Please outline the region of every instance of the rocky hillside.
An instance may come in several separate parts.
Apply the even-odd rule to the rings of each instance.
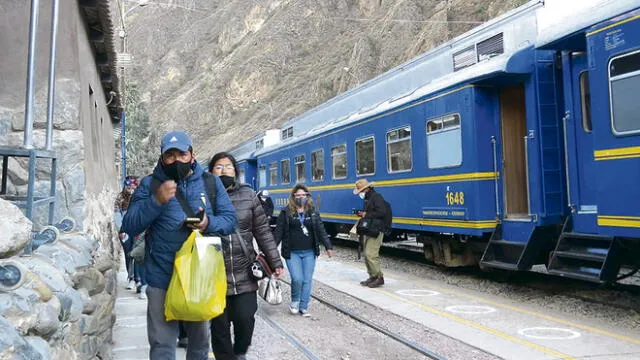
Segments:
[[[183,127],[194,135],[197,149],[204,156],[230,147],[270,128],[276,128],[285,121],[477,25],[526,2],[526,0],[187,0],[164,0],[131,10],[126,17],[129,33],[129,48],[134,57],[134,66],[129,72],[129,80],[137,83],[154,127],[163,130]],[[134,1],[124,1],[127,11]]]

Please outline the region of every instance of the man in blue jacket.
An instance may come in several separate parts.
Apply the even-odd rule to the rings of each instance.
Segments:
[[[162,138],[160,159],[152,174],[142,180],[133,197],[123,221],[122,229],[127,233],[138,234],[149,228],[146,237],[145,269],[148,286],[146,292],[148,298],[147,319],[147,329],[150,346],[150,359],[175,359],[179,329],[177,321],[165,321],[164,310],[165,295],[172,275],[175,255],[194,228],[205,234],[210,233],[226,235],[234,232],[237,221],[234,208],[219,178],[214,176],[215,182],[215,209],[211,208],[206,188],[204,176],[209,176],[198,163],[193,152],[191,139],[185,132],[175,131],[167,134]],[[200,360],[207,359],[209,350],[208,322],[183,322],[188,337],[187,360]],[[178,190],[182,194],[194,214],[204,212],[201,223],[185,225],[187,215],[176,198]]]

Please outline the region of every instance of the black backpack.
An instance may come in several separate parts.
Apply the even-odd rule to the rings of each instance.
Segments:
[[[383,219],[384,225],[383,233],[388,236],[391,234],[392,230],[392,217],[393,219],[391,205],[387,201],[383,199],[385,206],[385,214]]]
[[[205,190],[209,199],[210,204],[212,211],[215,216],[216,212],[216,184],[215,179],[213,174],[204,171],[202,176],[205,186]],[[189,217],[196,217],[192,210],[188,205],[186,199],[182,196],[180,190],[176,194],[176,198],[185,212]],[[150,193],[153,195],[161,185],[161,181],[151,175],[148,176],[152,176],[150,187]]]

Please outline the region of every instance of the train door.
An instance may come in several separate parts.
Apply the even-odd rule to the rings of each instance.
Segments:
[[[518,220],[529,219],[526,156],[524,144],[526,133],[525,89],[522,83],[512,87],[501,89],[500,96],[502,141],[502,163],[504,206],[505,219]]]
[[[589,86],[588,58],[586,52],[576,52],[569,54],[565,54],[564,62],[565,84],[570,84],[570,88],[565,91],[565,97],[566,111],[564,120],[567,161],[567,167],[568,197],[569,206],[572,210],[573,224],[574,231],[592,233],[597,233],[597,201],[596,196],[594,151],[591,116],[591,101]]]

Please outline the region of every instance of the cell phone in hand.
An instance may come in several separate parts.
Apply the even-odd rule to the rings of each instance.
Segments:
[[[197,224],[203,221],[205,213],[204,211],[200,211],[197,215],[197,217],[189,217],[185,220],[185,224]]]

